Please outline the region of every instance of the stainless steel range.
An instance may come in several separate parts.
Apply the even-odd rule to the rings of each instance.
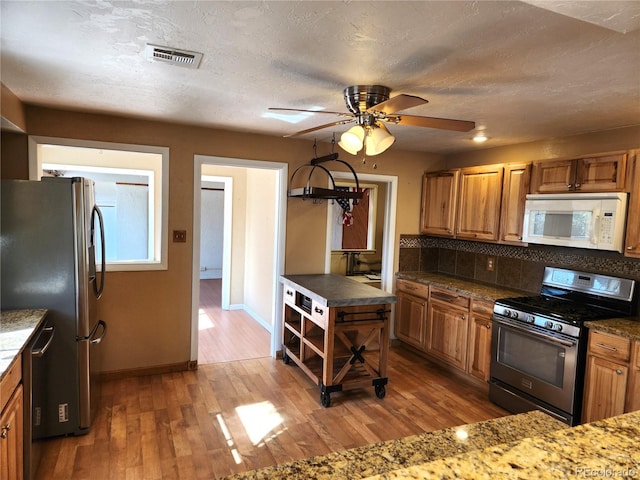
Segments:
[[[637,302],[636,281],[627,279],[550,267],[546,267],[540,295],[497,300],[494,306],[490,390],[490,398],[493,402],[514,413],[540,409],[572,426],[580,423],[584,378],[588,329],[582,324],[586,321],[634,315]]]

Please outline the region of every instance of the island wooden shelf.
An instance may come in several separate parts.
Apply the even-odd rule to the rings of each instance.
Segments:
[[[284,363],[295,363],[320,388],[320,402],[325,408],[331,405],[331,393],[347,389],[373,386],[377,398],[385,397],[387,380],[386,376],[389,341],[389,322],[390,304],[397,302],[395,296],[381,290],[338,275],[297,275],[280,277],[284,285],[283,296],[283,333],[282,356]]]

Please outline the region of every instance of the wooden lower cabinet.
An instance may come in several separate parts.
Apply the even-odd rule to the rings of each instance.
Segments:
[[[424,349],[426,345],[427,301],[429,300],[401,291],[397,291],[395,334],[397,338],[415,347]]]
[[[493,303],[476,299],[472,300],[471,316],[469,322],[469,341],[468,355],[467,372],[473,376],[483,381],[488,381],[490,374],[491,346],[492,324],[491,318],[493,313]]]
[[[589,340],[582,419],[583,423],[591,422],[640,409],[638,396],[640,377],[640,369],[638,357],[640,353],[640,341],[632,341],[627,338],[591,329],[589,333]]]
[[[469,298],[465,297],[439,289],[432,288],[429,303],[428,337],[427,352],[442,359],[449,364],[463,370],[466,366],[469,310],[468,306]],[[467,307],[456,304],[456,300],[466,303]]]
[[[396,286],[397,303],[395,318],[395,334],[398,339],[423,353],[429,358],[458,372],[463,372],[483,382],[488,381],[490,363],[493,302],[473,297],[442,287],[424,284],[403,279],[397,279]]]
[[[23,461],[24,418],[23,413],[23,388],[21,382],[21,368],[19,360],[13,364],[0,385],[0,398],[1,402],[0,411],[0,480],[23,480]]]

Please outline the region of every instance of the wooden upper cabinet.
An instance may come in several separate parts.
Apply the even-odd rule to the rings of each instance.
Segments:
[[[632,156],[631,161],[631,167],[630,172],[632,172],[631,186],[631,190],[628,207],[626,238],[625,243],[625,256],[640,258],[640,158],[636,151]]]
[[[460,170],[451,170],[425,173],[423,179],[421,222],[421,233],[426,234],[454,237],[454,230],[456,209],[458,192],[458,185]]]
[[[504,168],[504,175],[502,193],[502,203],[500,217],[500,232],[499,241],[506,243],[512,243],[521,244],[524,218],[524,209],[527,195],[529,191],[531,171],[531,164],[507,164]]]
[[[501,198],[503,175],[503,168],[501,164],[478,167],[465,168],[461,170],[459,202],[456,229],[456,237],[463,239],[493,241],[498,240],[500,218]]]
[[[545,193],[604,192],[625,191],[627,153],[614,153],[582,158],[552,161],[539,161],[533,163],[532,180],[532,193]]]

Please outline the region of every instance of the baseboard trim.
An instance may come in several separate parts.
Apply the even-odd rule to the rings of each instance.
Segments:
[[[105,372],[100,373],[100,378],[104,381],[113,380],[117,380],[125,378],[142,376],[163,374],[180,372],[197,369],[197,362],[192,362],[186,361],[180,363],[154,366]],[[195,366],[190,364],[195,363]]]

